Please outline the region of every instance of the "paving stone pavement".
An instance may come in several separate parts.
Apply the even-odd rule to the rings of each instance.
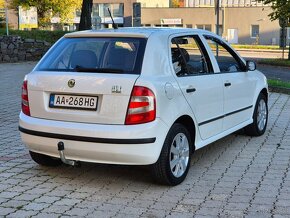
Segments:
[[[266,133],[260,137],[249,137],[239,133],[233,134],[207,146],[197,151],[193,156],[190,170],[187,178],[182,184],[175,187],[169,187],[157,185],[152,182],[148,168],[144,167],[134,167],[84,163],[80,169],[67,166],[52,168],[39,166],[30,159],[28,151],[21,142],[18,130],[18,116],[20,109],[20,97],[22,78],[34,65],[30,64],[0,64],[0,71],[0,182],[0,217],[126,217],[268,217],[290,217],[290,95],[271,93],[269,100],[269,121]]]

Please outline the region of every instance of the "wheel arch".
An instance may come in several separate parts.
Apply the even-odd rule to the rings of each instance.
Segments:
[[[265,95],[267,103],[268,101],[268,92],[266,88],[264,88],[259,92]]]
[[[255,106],[260,95],[261,94],[263,94],[266,98],[266,103],[268,103],[268,89],[266,87],[262,87],[258,89],[257,88],[255,95],[253,99],[253,103],[252,116],[253,116],[255,110]]]
[[[185,126],[188,131],[189,131],[192,143],[193,143],[193,147],[192,150],[195,151],[195,145],[196,133],[196,129],[195,124],[192,118],[188,115],[184,115],[180,117],[172,124],[179,123]]]

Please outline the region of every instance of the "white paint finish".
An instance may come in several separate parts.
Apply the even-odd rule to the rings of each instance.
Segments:
[[[194,76],[178,77],[177,80],[183,93],[195,116],[197,123],[197,125],[203,122],[222,116],[224,111],[223,108],[223,88],[221,79],[220,75],[209,74],[209,75],[198,76]],[[219,133],[222,129],[223,119],[218,119],[218,120],[199,126],[199,130],[202,139],[206,139]],[[194,88],[197,90],[194,92],[188,93],[185,91],[189,88]]]
[[[226,75],[218,74],[219,68],[212,53],[208,53],[215,73],[210,75],[183,77],[176,78],[171,62],[170,41],[172,37],[185,35],[198,34],[201,38],[202,42],[206,43],[201,34],[215,35],[209,32],[201,30],[170,28],[121,28],[117,30],[88,31],[69,34],[64,37],[139,37],[148,38],[142,65],[141,75],[102,74],[63,72],[32,72],[27,77],[32,118],[20,113],[20,127],[38,131],[80,136],[107,138],[147,138],[156,137],[156,142],[151,144],[137,145],[126,145],[78,142],[72,141],[65,141],[67,153],[66,158],[92,162],[123,164],[153,164],[158,158],[169,129],[180,116],[189,116],[193,121],[196,129],[195,140],[195,145],[197,149],[217,140],[251,123],[252,119],[253,108],[233,116],[232,120],[220,119],[198,127],[199,123],[218,117],[238,107],[246,107],[250,105],[254,105],[259,93],[263,88],[267,88],[265,77],[257,71],[237,75],[231,74]],[[156,121],[139,125],[123,125],[131,92],[134,85],[145,86],[154,92],[156,99]],[[51,92],[88,95],[97,95],[99,99],[98,110],[94,113],[88,111],[58,110],[48,108],[48,99]],[[58,156],[56,145],[59,140],[32,136],[21,133],[22,138],[31,150],[54,156]],[[224,81],[230,81],[234,85],[231,91],[224,88]],[[72,78],[76,80],[76,84],[74,88],[67,87],[67,81]],[[112,86],[122,86],[122,93],[112,93]],[[197,90],[192,93],[186,93],[186,89],[192,87]],[[209,51],[209,46],[205,44],[205,48]],[[241,93],[241,89],[246,91]]]
[[[19,125],[23,128],[36,131],[77,136],[101,138],[120,139],[129,139],[150,138],[157,137],[155,143],[145,144],[110,144],[83,142],[48,138],[32,136],[22,133],[21,134],[22,139],[28,148],[36,152],[58,157],[57,143],[62,140],[65,145],[65,154],[67,158],[83,161],[118,164],[134,164],[138,165],[155,163],[158,158],[165,138],[169,128],[162,120],[157,118],[155,121],[149,123],[137,125],[131,125],[127,126],[123,125],[105,125],[76,122],[56,121],[45,119],[33,118],[20,113],[19,120]]]
[[[173,99],[174,95],[174,89],[172,84],[167,82],[164,87],[165,93],[167,97],[169,100]]]
[[[236,72],[232,73],[225,73],[221,74],[223,84],[227,83],[231,83],[231,85],[226,87],[224,85],[224,113],[226,114],[234,112],[239,110],[253,105],[253,101],[255,90],[257,79],[251,72]],[[250,109],[237,113],[233,114],[224,118],[223,126],[223,130],[226,130],[245,121],[251,117],[251,113],[252,109]]]
[[[30,103],[31,116],[46,119],[68,121],[105,124],[124,124],[128,104],[131,92],[138,75],[122,75],[122,78],[117,74],[84,73],[62,72],[33,72],[27,76],[28,82],[28,92]],[[49,108],[49,97],[51,93],[58,94],[83,95],[92,96],[97,96],[98,100],[97,111],[76,110],[55,108]],[[112,93],[112,87],[117,85],[117,86],[122,87],[121,93]],[[71,79],[75,79],[75,86],[72,88],[68,87],[67,82]]]

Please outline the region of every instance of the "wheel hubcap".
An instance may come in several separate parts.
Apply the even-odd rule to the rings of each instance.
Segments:
[[[189,160],[189,143],[187,138],[186,135],[182,133],[178,133],[173,140],[172,144],[171,145],[169,159],[170,163],[170,167],[172,174],[176,177],[180,177],[183,175],[187,168]]]
[[[257,115],[257,125],[259,130],[262,131],[264,128],[266,124],[267,118],[267,111],[266,104],[264,100],[265,99],[261,99],[258,106]]]

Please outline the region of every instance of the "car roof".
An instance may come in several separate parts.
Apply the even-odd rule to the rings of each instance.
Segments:
[[[169,35],[179,33],[189,33],[187,32],[195,33],[199,33],[208,32],[203,30],[198,29],[186,28],[179,28],[157,27],[125,27],[127,28],[109,29],[94,30],[80,31],[66,34],[64,37],[67,38],[91,37],[103,37],[101,36],[108,37],[130,37],[145,38],[149,38],[150,35]]]

